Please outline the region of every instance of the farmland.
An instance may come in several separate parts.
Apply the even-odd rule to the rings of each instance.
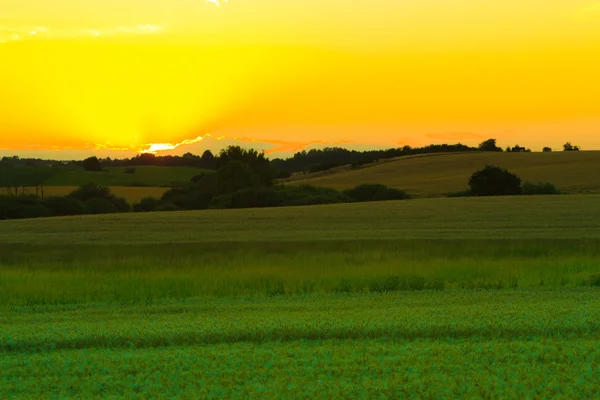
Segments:
[[[600,385],[600,290],[600,195],[441,199],[288,208],[108,215],[0,222],[0,351],[3,355],[0,385],[0,397],[201,397],[205,398],[410,397],[534,397],[596,398]]]
[[[139,166],[133,167],[133,173],[125,173],[127,167],[110,167],[101,172],[95,172],[87,171],[82,168],[64,167],[4,167],[0,169],[0,187],[11,186],[33,186],[37,183],[42,183],[46,186],[78,186],[89,183],[93,183],[105,186],[122,187],[173,187],[187,182],[194,176],[204,171],[198,168],[183,167]]]
[[[159,198],[169,189],[162,187],[138,187],[116,186],[111,186],[110,188],[112,193],[119,197],[123,197],[131,204],[139,203],[142,198],[149,197]],[[79,186],[46,186],[44,189],[44,197],[55,196],[65,196],[76,190]],[[36,194],[36,188],[25,188],[25,194]]]
[[[297,174],[287,182],[291,184],[307,184],[342,189],[350,188],[362,183],[378,183],[404,190],[416,197],[430,197],[441,196],[466,189],[468,180],[472,173],[488,164],[508,169],[525,180],[537,182],[552,182],[562,191],[568,193],[600,193],[600,180],[596,172],[600,166],[600,151],[584,152],[515,153],[475,152],[471,153],[439,154],[424,155],[385,160],[359,169],[339,168],[329,173]]]

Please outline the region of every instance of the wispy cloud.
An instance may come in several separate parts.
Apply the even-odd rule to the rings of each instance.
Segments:
[[[72,39],[83,38],[106,37],[124,35],[143,35],[156,34],[163,31],[165,27],[149,24],[140,24],[128,26],[119,26],[107,28],[81,29],[53,29],[43,26],[30,26],[12,27],[0,26],[0,43],[46,39]]]
[[[355,142],[349,140],[337,141],[326,141],[322,140],[304,141],[293,141],[273,139],[258,139],[249,137],[231,136],[216,136],[209,134],[208,134],[191,139],[187,139],[178,143],[157,143],[149,144],[143,148],[136,150],[141,153],[151,153],[156,154],[165,151],[172,151],[179,148],[195,144],[201,142],[206,139],[210,139],[220,141],[233,141],[243,143],[253,143],[266,145],[271,148],[265,150],[265,154],[288,152],[296,152],[301,151],[311,146],[324,146],[339,145],[354,144]],[[103,145],[96,148],[108,149],[109,147]]]
[[[205,3],[213,4],[219,7],[220,7],[221,3],[221,1],[226,2],[229,0],[204,0],[207,2]]]

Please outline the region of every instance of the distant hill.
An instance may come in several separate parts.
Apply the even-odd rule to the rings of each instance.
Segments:
[[[600,151],[580,152],[516,153],[494,152],[483,152],[432,154],[404,157],[383,161],[356,169],[347,166],[313,174],[296,174],[286,181],[287,184],[307,184],[342,189],[350,188],[363,183],[379,183],[405,190],[415,197],[432,197],[443,196],[449,193],[468,189],[468,180],[472,173],[488,164],[506,168],[520,176],[523,180],[551,182],[566,193],[600,193]]]

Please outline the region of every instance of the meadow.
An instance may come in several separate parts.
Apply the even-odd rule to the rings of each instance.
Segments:
[[[134,168],[134,173],[125,173],[126,167],[109,167],[101,172],[91,172],[79,167],[66,167],[18,167],[12,168],[6,167],[0,168],[0,187],[10,186],[34,186],[41,178],[45,186],[62,187],[80,186],[89,183],[94,183],[99,185],[115,187],[172,187],[186,183],[194,176],[206,170],[190,167],[138,166]]]
[[[194,176],[199,174],[204,170],[196,168],[185,167],[136,166],[138,167],[130,167],[135,169],[135,173],[125,173],[126,167],[108,167],[105,172],[94,172],[86,171],[80,168],[74,169],[68,169],[53,176],[46,181],[46,185],[51,186],[79,186],[91,182],[105,186],[128,186],[171,187],[186,183]]]
[[[0,349],[3,364],[0,373],[0,397],[123,398],[249,398],[529,397],[597,398],[600,388],[600,195],[571,195],[561,196],[432,199],[287,208],[112,215],[5,221],[0,222]]]
[[[288,180],[288,184],[307,184],[334,188],[339,190],[346,189],[365,183],[378,183],[404,190],[416,197],[429,197],[444,196],[452,192],[462,191],[468,188],[468,179],[477,170],[488,164],[505,168],[516,174],[526,181],[539,182],[550,182],[556,185],[558,189],[566,193],[600,193],[600,182],[596,172],[600,166],[600,151],[560,152],[543,153],[507,153],[485,152],[430,154],[405,157],[383,161],[356,169],[346,168],[338,168],[332,171],[312,174],[297,174]]]
[[[159,198],[169,189],[162,187],[145,187],[135,186],[131,187],[123,186],[111,186],[110,189],[117,197],[124,197],[129,204],[135,204],[140,202],[143,198],[150,197]],[[78,186],[44,186],[44,197],[46,198],[52,196],[66,196],[78,189]],[[29,194],[36,195],[36,188],[29,187],[25,189],[25,194]]]

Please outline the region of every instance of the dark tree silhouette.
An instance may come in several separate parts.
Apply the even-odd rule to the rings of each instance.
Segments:
[[[498,147],[496,143],[496,139],[489,139],[479,144],[478,149],[479,151],[496,152],[503,152],[502,148]]]
[[[502,168],[489,165],[474,173],[469,180],[469,184],[472,194],[476,196],[490,196],[513,195],[522,194],[521,183],[521,179],[516,175]]]
[[[88,158],[83,161],[83,168],[87,171],[97,172],[102,171],[102,167],[100,162],[98,158],[94,156]]]
[[[574,146],[569,142],[568,142],[563,145],[563,151],[580,151],[580,150],[579,146]]]
[[[543,150],[543,152],[551,152],[553,151],[552,148],[548,147],[544,147]]]

